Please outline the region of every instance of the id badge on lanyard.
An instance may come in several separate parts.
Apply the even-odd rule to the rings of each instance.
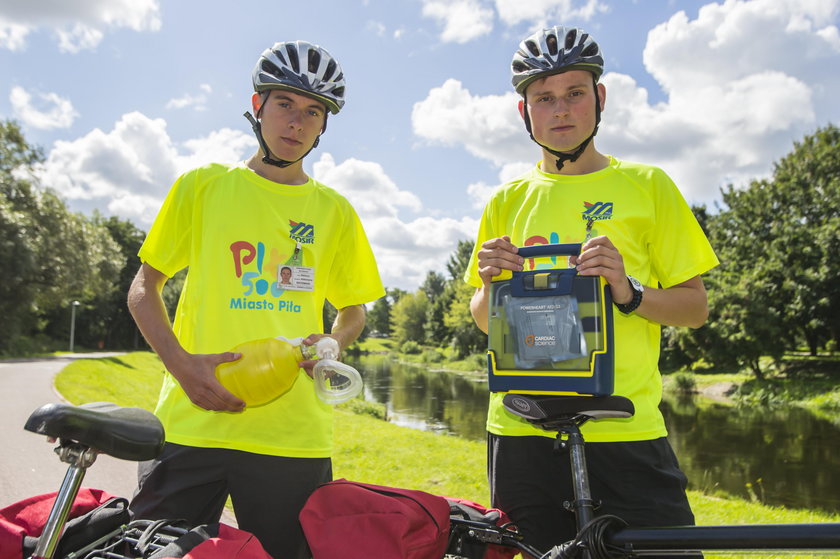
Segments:
[[[314,267],[303,266],[303,254],[300,242],[297,242],[293,254],[285,263],[278,266],[277,280],[277,287],[281,289],[293,291],[305,291],[312,292],[314,289]]]

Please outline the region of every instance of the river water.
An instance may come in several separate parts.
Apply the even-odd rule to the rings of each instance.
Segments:
[[[715,490],[746,498],[755,498],[767,504],[840,512],[840,427],[799,408],[753,408],[728,406],[703,399],[685,399],[665,398],[662,407],[671,442],[692,488],[710,492]],[[365,399],[385,404],[390,422],[408,427],[452,434],[475,440],[485,440],[484,424],[487,405],[487,382],[452,373],[430,372],[428,368],[395,364],[385,356],[368,356],[356,363],[365,380]]]

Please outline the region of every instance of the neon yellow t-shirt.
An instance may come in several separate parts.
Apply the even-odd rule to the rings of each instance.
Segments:
[[[591,236],[607,235],[621,253],[627,273],[649,286],[672,287],[717,266],[718,260],[689,207],[670,178],[659,168],[609,158],[607,168],[587,175],[561,175],[544,173],[538,167],[503,186],[493,194],[484,211],[473,255],[465,275],[465,281],[476,288],[482,285],[477,268],[477,251],[486,240],[508,235],[515,246],[580,242],[584,239],[587,220],[595,219]],[[615,364],[615,394],[631,398],[636,413],[631,419],[591,421],[582,426],[586,440],[594,442],[648,440],[667,435],[664,421],[658,406],[661,399],[661,379],[658,368],[661,326],[634,314],[627,315],[614,311]],[[536,435],[551,437],[555,435],[536,428],[505,410],[502,403],[503,393],[493,393],[490,400],[487,428],[493,434],[517,436]],[[525,270],[566,266],[565,257],[525,261]]]
[[[245,341],[281,335],[289,338],[323,332],[322,309],[326,298],[337,308],[370,302],[385,294],[369,243],[354,209],[339,193],[311,179],[305,185],[282,185],[262,178],[242,164],[233,166],[213,164],[187,172],[174,183],[139,253],[140,259],[169,277],[189,266],[173,327],[180,342],[189,353],[222,353]],[[316,397],[311,378],[301,370],[293,389],[273,402],[238,413],[211,412],[193,405],[170,373],[165,375],[156,412],[165,428],[168,441],[183,445],[224,448],[288,457],[328,457],[332,447],[332,410]],[[288,291],[277,286],[279,266],[288,262],[299,243],[302,267],[314,268],[313,291]]]

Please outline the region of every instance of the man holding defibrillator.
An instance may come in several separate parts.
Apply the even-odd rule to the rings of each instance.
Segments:
[[[708,317],[707,298],[701,276],[719,262],[685,200],[669,177],[657,167],[623,161],[597,151],[594,138],[606,103],[606,88],[599,80],[604,70],[603,54],[591,36],[579,29],[555,26],[537,32],[522,41],[512,60],[512,84],[521,96],[519,111],[529,135],[541,148],[541,160],[530,171],[497,189],[483,211],[475,248],[464,279],[477,289],[470,304],[473,316],[480,329],[488,331],[488,306],[491,280],[505,271],[533,270],[534,261],[517,255],[518,247],[543,244],[582,242],[580,255],[568,258],[581,276],[602,276],[609,285],[614,305],[615,394],[632,399],[636,412],[631,419],[608,419],[586,423],[583,427],[592,496],[602,504],[595,514],[613,514],[636,526],[694,524],[694,517],[685,494],[686,479],[666,438],[666,429],[659,407],[662,387],[658,364],[661,325],[700,327]],[[554,452],[554,434],[537,428],[504,410],[502,393],[492,393],[488,415],[488,470],[493,506],[506,511],[530,544],[545,550],[575,537],[575,515],[564,508],[564,501],[574,501],[569,462]]]

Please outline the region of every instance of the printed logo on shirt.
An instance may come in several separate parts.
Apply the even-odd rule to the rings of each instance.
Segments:
[[[584,210],[582,213],[582,219],[587,221],[591,219],[597,221],[611,219],[613,210],[613,203],[609,202],[601,202],[591,203],[584,201]]]
[[[269,311],[292,313],[300,313],[302,308],[286,295],[286,290],[279,286],[277,280],[277,272],[279,265],[287,261],[289,256],[274,248],[267,249],[266,245],[262,242],[253,243],[244,240],[233,242],[229,247],[233,260],[233,274],[240,280],[241,292],[231,298],[229,308],[236,310]]]
[[[301,222],[296,222],[290,219],[289,221],[290,227],[290,232],[289,236],[290,238],[303,244],[314,244],[315,237],[314,236],[314,226],[312,225]]]

